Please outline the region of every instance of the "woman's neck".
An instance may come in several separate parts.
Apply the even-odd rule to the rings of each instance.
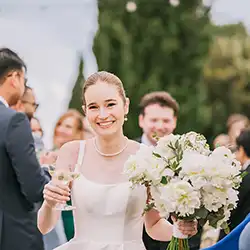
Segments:
[[[96,145],[96,146],[101,153],[106,154],[113,154],[119,151],[123,148],[125,147],[127,142],[125,136],[124,137],[123,133],[117,134],[119,135],[108,137],[103,137],[97,136],[94,138]]]

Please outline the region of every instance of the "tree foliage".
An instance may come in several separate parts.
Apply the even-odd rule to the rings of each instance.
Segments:
[[[78,72],[79,72],[78,75],[77,79],[72,90],[70,101],[68,107],[70,109],[75,109],[82,113],[82,88],[84,80],[83,71],[84,63],[82,57],[80,60]]]
[[[202,127],[204,127],[202,115],[199,109],[203,100],[200,95],[200,84],[202,77],[202,70],[209,46],[210,36],[206,28],[209,22],[208,9],[202,5],[202,1],[197,0],[181,1],[180,5],[175,7],[165,0],[158,0],[152,1],[140,0],[134,1],[137,7],[135,12],[129,12],[126,7],[127,1],[107,0],[101,0],[99,6],[99,31],[96,37],[94,49],[100,70],[106,70],[114,73],[118,75],[124,83],[127,94],[131,100],[129,120],[126,124],[125,131],[131,138],[137,136],[141,133],[138,127],[138,104],[141,97],[146,93],[156,90],[165,90],[171,93],[178,101],[181,107],[178,125],[178,132],[185,132],[191,129],[198,131],[202,131]]]
[[[250,38],[242,23],[222,26],[212,25],[209,20],[209,8],[203,6],[200,0],[181,1],[180,5],[176,7],[171,6],[167,0],[157,0],[153,1],[139,0],[135,1],[137,8],[134,12],[129,12],[126,7],[128,1],[122,0],[101,0],[99,4],[99,31],[96,37],[94,49],[100,70],[105,70],[115,73],[120,77],[131,100],[129,120],[126,124],[125,131],[132,138],[138,136],[141,132],[138,126],[138,104],[141,97],[146,93],[156,90],[165,90],[171,93],[177,100],[181,107],[178,122],[177,132],[184,132],[194,130],[205,134],[210,140],[219,133],[224,132],[227,116],[234,112],[244,113],[250,117],[250,85],[249,81],[250,63]],[[79,76],[72,93],[72,97],[69,108],[81,109],[81,88],[83,80],[83,61],[79,67]]]
[[[218,30],[214,36],[211,45],[208,59],[204,67],[204,83],[206,91],[207,108],[206,112],[208,119],[208,129],[207,133],[214,135],[225,131],[225,124],[228,116],[232,113],[242,113],[248,115],[250,118],[250,111],[249,107],[250,101],[250,38],[247,33],[242,31],[242,25],[232,25],[231,28],[235,31],[231,34],[229,25],[225,27],[229,32],[229,36],[225,35],[223,28],[218,26]]]

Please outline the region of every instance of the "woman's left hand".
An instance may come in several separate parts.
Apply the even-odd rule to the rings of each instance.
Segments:
[[[197,220],[190,221],[180,220],[175,219],[177,218],[171,217],[173,221],[177,224],[178,228],[182,234],[190,236],[190,237],[195,235],[198,232],[197,227],[198,223]]]

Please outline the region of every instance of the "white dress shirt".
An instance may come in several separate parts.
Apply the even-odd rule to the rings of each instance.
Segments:
[[[10,107],[9,106],[6,100],[1,96],[0,95],[0,100],[6,107]]]
[[[247,169],[250,164],[250,160],[248,160],[243,164],[242,169],[244,171]]]
[[[151,141],[150,141],[146,135],[147,134],[143,134],[141,138],[141,143],[142,143],[148,146],[152,146],[153,145]]]

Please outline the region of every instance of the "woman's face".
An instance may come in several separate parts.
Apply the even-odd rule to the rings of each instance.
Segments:
[[[118,91],[117,86],[113,85],[103,82],[97,82],[96,84],[91,86],[86,90],[85,95],[85,100],[86,106],[84,107],[88,121],[95,133],[100,136],[115,136],[117,133],[122,132],[122,128],[124,121],[124,117],[128,112],[129,101],[127,100],[125,104]]]
[[[44,136],[43,135],[43,133],[40,123],[34,118],[32,118],[30,122],[31,128],[33,133],[39,136],[40,137]]]
[[[76,126],[76,119],[73,117],[67,117],[60,123],[58,125],[55,131],[55,146],[59,148],[64,144],[67,142],[74,140],[77,137],[78,133]]]

